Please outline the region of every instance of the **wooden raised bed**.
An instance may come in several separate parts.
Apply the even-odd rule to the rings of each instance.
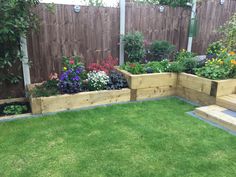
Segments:
[[[191,101],[202,105],[208,105],[215,104],[216,100],[216,97],[212,95],[212,80],[200,77],[199,77],[195,75],[184,73],[180,73],[178,74],[177,89],[177,96],[178,96]]]
[[[48,97],[30,98],[30,102],[33,115],[34,114],[38,114],[56,112],[81,108],[95,106],[109,104],[122,102],[126,102],[130,101],[131,91],[130,89],[124,89],[120,90],[105,90],[101,91],[85,92],[69,95],[68,94],[55,96]]]
[[[145,99],[156,98],[166,96],[172,96],[176,94],[177,78],[177,74],[175,73],[163,73],[145,74],[133,75],[128,72],[117,68],[118,71],[122,73],[127,80],[130,89],[131,88],[132,93],[131,100],[135,101],[136,100],[141,100]]]
[[[220,96],[228,95],[236,92],[236,79],[221,80],[217,81],[199,77],[195,75],[184,73],[178,73],[180,74],[172,73],[163,73],[147,74],[133,75],[126,71],[117,68],[117,70],[123,74],[127,80],[129,85],[131,89],[132,100],[140,100],[152,98],[157,98],[165,96],[178,96],[196,103],[203,105],[210,105],[216,103],[216,98]]]

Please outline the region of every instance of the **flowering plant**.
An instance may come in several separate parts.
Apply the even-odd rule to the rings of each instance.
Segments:
[[[88,86],[89,90],[93,91],[96,90],[101,90],[105,89],[109,81],[109,76],[103,71],[90,71],[88,74]]]
[[[127,62],[127,63],[121,66],[121,69],[123,69],[131,73],[132,74],[141,74],[145,73],[145,70],[143,65],[137,62],[133,63],[131,63]]]
[[[234,53],[228,54],[227,53],[227,57],[225,54],[221,56],[224,58],[211,59],[206,62],[204,67],[197,69],[196,70],[196,74],[210,79],[223,79],[232,78],[236,77],[236,55],[232,55]]]
[[[114,71],[114,65],[115,67],[118,63],[118,59],[117,58],[113,58],[110,54],[108,57],[101,62],[101,64],[96,63],[92,63],[87,67],[88,71],[103,71],[107,74],[109,74],[113,69]]]
[[[69,93],[69,94],[73,93],[77,93],[81,91],[82,91],[82,80],[80,76],[84,73],[84,68],[80,66],[81,67],[73,68],[72,70],[72,68],[62,73],[60,77],[59,85],[59,89],[61,92],[62,93]]]
[[[64,55],[63,60],[63,71],[66,71],[70,69],[75,69],[79,67],[83,66],[83,63],[80,62],[81,58],[79,56],[65,57]]]

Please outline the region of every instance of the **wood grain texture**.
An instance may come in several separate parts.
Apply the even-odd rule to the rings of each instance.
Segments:
[[[31,102],[32,112],[34,114],[38,114],[54,112],[69,110],[100,105],[117,103],[130,101],[131,94],[131,90],[129,89],[124,89],[120,90],[110,90],[87,92],[82,92],[77,94],[69,95],[62,95],[47,97],[35,98],[31,98]]]
[[[194,37],[193,42],[193,52],[195,52],[199,54],[205,54],[207,48],[210,43],[214,42],[219,39],[220,35],[217,31],[219,27],[223,25],[226,21],[230,19],[231,16],[235,13],[236,13],[236,1],[234,0],[225,0],[224,4],[222,5],[221,6],[218,0],[204,0],[197,4],[197,11],[196,16],[197,14],[198,28],[198,33],[196,37]]]
[[[184,73],[179,73],[178,76],[178,85],[182,87],[190,89],[210,95],[211,92],[212,80],[200,77],[199,77],[195,75]]]
[[[35,10],[39,17],[41,23],[37,31],[32,31],[28,36],[28,43],[29,57],[32,63],[31,72],[32,83],[42,82],[47,79],[51,72],[55,72],[60,73],[61,69],[61,60],[62,56],[81,55],[86,64],[93,62],[99,63],[103,59],[109,54],[111,54],[115,57],[119,57],[119,8],[103,7],[95,7],[81,6],[81,10],[80,13],[74,13],[72,5],[55,5],[55,12],[53,13],[48,11],[44,4],[40,4]],[[158,6],[154,6],[131,4],[128,3],[126,9],[126,33],[135,31],[139,31],[143,33],[147,42],[151,42],[155,40],[166,40],[176,45],[177,49],[186,48],[187,42],[188,17],[189,11],[182,8],[178,8],[166,7],[166,11],[160,14]]]
[[[228,111],[230,111],[225,108],[215,105],[210,105],[212,106],[208,106],[197,108],[196,107],[195,113],[199,116],[210,121],[215,123],[235,132],[236,132],[236,120],[234,116],[227,113]]]

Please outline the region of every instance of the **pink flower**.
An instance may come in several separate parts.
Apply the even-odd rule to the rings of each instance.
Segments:
[[[74,60],[75,59],[70,59],[69,64],[73,65],[75,63]]]

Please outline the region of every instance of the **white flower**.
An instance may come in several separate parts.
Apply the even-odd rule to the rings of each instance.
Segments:
[[[107,76],[107,74],[103,71],[92,71],[88,73],[88,80],[89,86],[91,90],[100,90],[105,88],[109,81],[109,76]]]

